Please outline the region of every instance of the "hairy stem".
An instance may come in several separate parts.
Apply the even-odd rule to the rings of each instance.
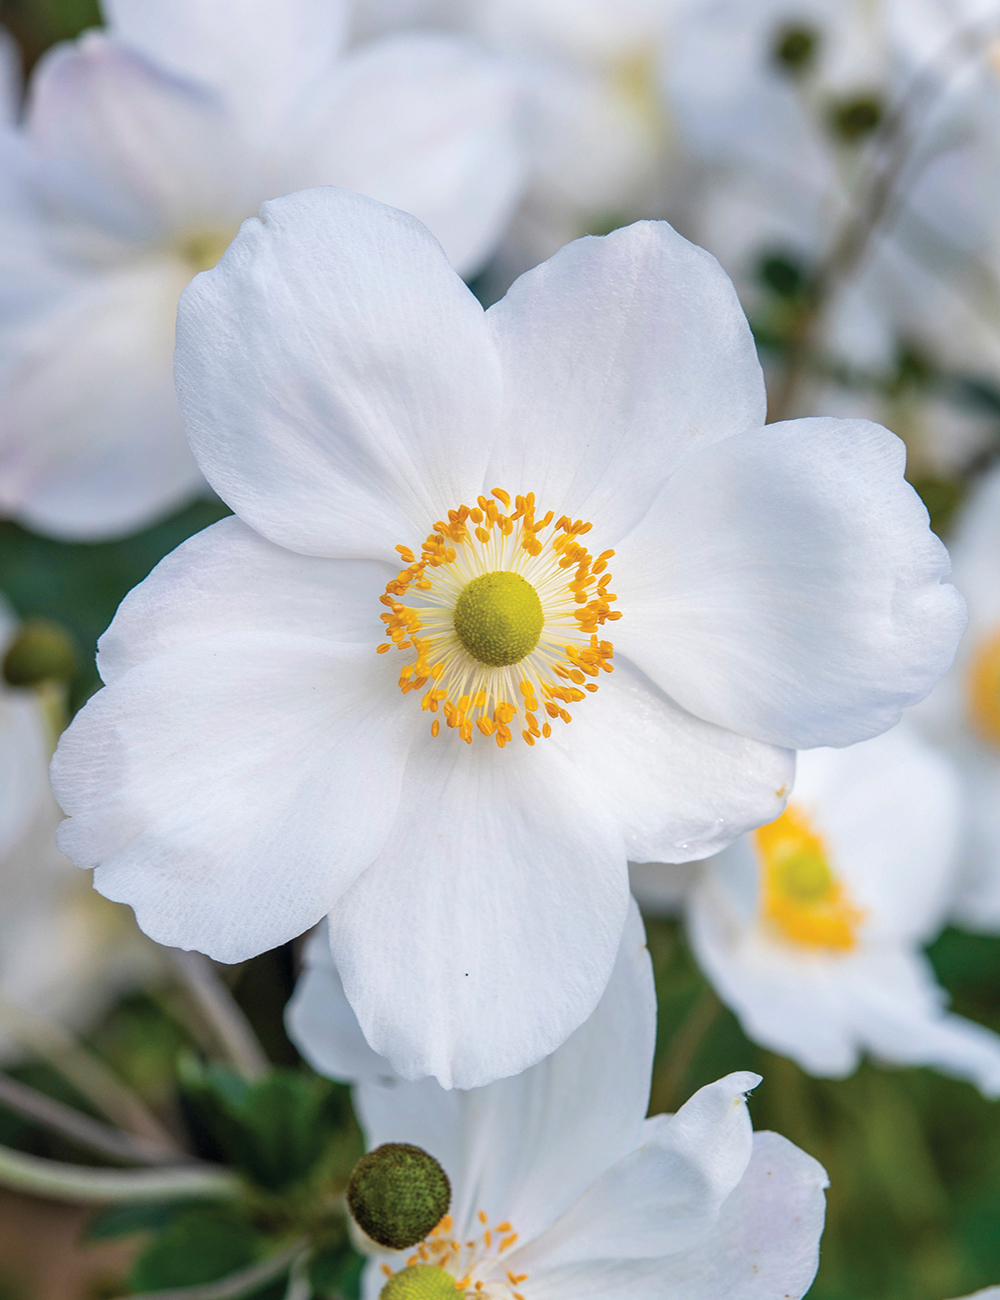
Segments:
[[[0,1146],[0,1185],[16,1191],[59,1201],[88,1204],[103,1204],[176,1200],[191,1198],[230,1198],[239,1194],[242,1185],[236,1175],[220,1166],[198,1165],[126,1170],[91,1168],[48,1160]]]

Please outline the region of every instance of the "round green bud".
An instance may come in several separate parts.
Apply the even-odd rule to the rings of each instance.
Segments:
[[[815,29],[803,24],[790,24],[780,28],[776,34],[773,46],[773,59],[785,71],[796,75],[805,72],[814,61],[820,42],[820,35]]]
[[[47,680],[68,680],[74,676],[77,668],[75,649],[72,640],[58,624],[43,619],[27,620],[9,647],[3,659],[2,674],[7,683],[16,686],[32,686]]]
[[[409,1266],[394,1274],[387,1280],[380,1293],[380,1300],[456,1300],[457,1285],[454,1277],[438,1265],[418,1264]]]
[[[518,574],[508,571],[494,571],[473,579],[461,592],[454,610],[454,627],[461,643],[475,660],[493,667],[507,667],[518,663],[538,645],[544,621],[544,616],[540,600],[533,586]]]
[[[859,95],[859,96],[838,102],[833,105],[830,112],[830,123],[832,132],[844,141],[851,144],[858,143],[876,129],[883,119],[883,103],[876,95]]]
[[[370,1238],[386,1248],[399,1250],[408,1248],[423,1240],[447,1213],[451,1196],[450,1181],[439,1163],[421,1148],[409,1144],[387,1143],[364,1155],[354,1168],[347,1190],[347,1203],[353,1218]]]

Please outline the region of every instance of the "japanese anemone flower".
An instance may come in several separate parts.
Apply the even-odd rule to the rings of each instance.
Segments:
[[[491,255],[520,193],[519,91],[498,61],[456,38],[427,34],[402,35],[344,53],[345,0],[103,0],[108,27],[48,52],[33,75],[23,125],[0,130],[0,207],[0,509],[39,531],[80,540],[132,532],[200,493],[205,485],[186,443],[171,378],[177,296],[197,272],[214,265],[243,219],[254,214],[263,200],[309,186],[336,183],[414,212],[433,229],[459,271],[472,273]]]
[[[427,230],[411,217],[344,190],[320,189],[277,200],[246,224],[216,268],[193,282],[179,306],[177,380],[194,452],[209,481],[237,513],[180,546],[125,601],[100,646],[105,683],[64,736],[53,767],[66,851],[157,940],[237,962],[303,932],[328,913],[334,958],[368,1041],[403,1076],[469,1088],[521,1070],[555,1049],[596,1007],[615,959],[628,903],[627,862],[702,858],[782,810],[797,747],[849,743],[887,728],[947,667],[965,619],[961,598],[942,578],[949,562],[904,474],[901,443],[865,421],[807,420],[764,427],[765,393],[751,335],[730,282],[712,258],[657,221],[569,244],[485,314]]]
[[[863,1051],[893,1064],[932,1066],[975,1083],[987,1096],[1000,1096],[1000,1037],[983,1026],[945,1011],[945,996],[920,945],[931,941],[944,925],[955,891],[960,833],[965,814],[957,774],[945,756],[930,747],[905,722],[884,735],[844,750],[816,750],[800,756],[795,792],[781,817],[725,850],[711,863],[691,899],[691,936],[697,959],[752,1038],[793,1059],[814,1075],[841,1077],[855,1070]]]
[[[638,913],[633,904],[611,980],[594,1014],[552,1055],[519,1076],[467,1092],[444,1090],[432,1080],[406,1084],[367,1046],[343,993],[323,934],[311,940],[304,974],[287,1014],[289,1029],[305,1056],[322,1072],[355,1085],[353,1097],[369,1149],[398,1141],[418,1146],[441,1162],[452,1186],[450,1213],[422,1243],[402,1252],[379,1251],[373,1242],[362,1288],[365,1300],[440,1294],[443,1300],[651,1300],[709,1294],[735,1300],[780,1296],[799,1300],[815,1276],[824,1215],[825,1172],[817,1162],[775,1132],[752,1133],[744,1095],[761,1081],[757,1074],[735,1073],[696,1092],[676,1114],[646,1119],[656,1028],[656,1005],[651,966]],[[443,1279],[422,1271],[428,1263],[441,1266]]]

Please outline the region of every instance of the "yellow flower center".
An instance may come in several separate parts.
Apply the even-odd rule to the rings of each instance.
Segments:
[[[966,707],[970,726],[984,740],[996,747],[1000,747],[1000,630],[981,640],[975,647],[966,679]]]
[[[380,1265],[387,1280],[380,1293],[380,1300],[455,1300],[456,1290],[469,1300],[526,1300],[519,1288],[529,1278],[527,1273],[517,1274],[505,1267],[501,1257],[517,1243],[518,1235],[507,1220],[491,1227],[487,1215],[480,1210],[477,1217],[482,1231],[469,1240],[461,1241],[453,1238],[454,1226],[452,1215],[446,1215],[429,1235],[406,1260],[404,1267],[396,1272],[386,1263]]]
[[[791,804],[777,820],[753,832],[753,841],[762,870],[762,912],[765,922],[784,939],[804,946],[835,951],[848,951],[856,946],[858,928],[865,914],[852,904],[842,883],[838,881],[831,867],[826,846],[803,812]]]
[[[418,556],[402,545],[396,547],[406,567],[388,585],[382,599],[387,636],[400,651],[410,652],[398,682],[403,693],[422,691],[421,707],[433,715],[440,713],[449,727],[471,744],[475,728],[503,748],[513,737],[510,723],[519,712],[523,715],[522,738],[530,745],[551,734],[551,720],[572,721],[566,705],[578,703],[597,690],[600,671],[612,672],[613,644],[598,637],[599,627],[622,616],[610,606],[617,598],[608,588],[612,576],[606,571],[613,549],[594,557],[579,540],[593,525],[550,512],[536,519],[534,493],[512,499],[503,489],[478,497],[476,507],[461,505],[437,522]],[[431,722],[432,735],[440,734],[440,717]]]

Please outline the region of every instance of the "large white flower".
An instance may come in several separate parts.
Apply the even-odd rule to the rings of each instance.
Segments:
[[[840,1078],[855,1069],[862,1051],[896,1064],[930,1065],[974,1082],[990,1096],[1000,1096],[1000,1037],[982,1026],[944,1011],[945,996],[919,946],[935,937],[945,921],[954,890],[963,811],[957,775],[945,758],[921,741],[905,724],[882,736],[844,750],[819,750],[801,755],[794,795],[782,817],[737,843],[713,860],[691,901],[692,943],[702,967],[752,1038],[792,1058],[812,1073]]]
[[[723,1294],[731,1300],[803,1296],[815,1274],[824,1213],[825,1172],[817,1162],[776,1133],[752,1133],[743,1095],[761,1081],[755,1074],[737,1073],[698,1091],[675,1115],[646,1119],[656,1026],[656,1008],[651,966],[638,913],[633,904],[613,976],[593,1016],[556,1052],[523,1074],[468,1092],[446,1091],[431,1080],[405,1084],[368,1048],[343,994],[322,934],[310,941],[306,970],[287,1014],[290,1033],[319,1071],[356,1084],[354,1100],[370,1149],[389,1141],[416,1144],[440,1160],[452,1184],[451,1215],[412,1253],[377,1252],[366,1270],[364,1294],[375,1300],[389,1276],[410,1265],[438,1262],[466,1295],[491,1300],[635,1300]]]
[[[403,1075],[470,1087],[522,1069],[553,1050],[595,1007],[610,974],[627,908],[627,861],[701,858],[781,811],[797,746],[849,743],[893,725],[901,706],[925,694],[950,661],[965,615],[921,503],[902,478],[902,446],[888,431],[864,422],[816,420],[763,427],[765,394],[752,340],[731,286],[712,258],[657,222],[570,244],[485,313],[418,221],[359,196],[326,188],[271,202],[180,302],[177,378],[194,450],[209,480],[238,513],[180,546],[126,600],[100,646],[105,683],[62,740],[54,771],[67,822],[62,845],[109,897],[129,902],[152,937],[234,962],[295,936],[331,913],[330,938],[349,997],[370,1042]]]
[[[957,579],[968,602],[970,623],[951,671],[913,715],[931,738],[947,750],[961,771],[969,808],[968,832],[963,845],[963,877],[952,914],[960,924],[979,931],[1000,931],[1000,468],[994,468],[976,489],[953,536]]]
[[[86,539],[134,530],[198,492],[204,483],[187,447],[173,390],[171,369],[177,297],[194,274],[213,265],[244,219],[265,199],[313,185],[338,184],[414,212],[435,232],[459,271],[472,272],[489,256],[513,209],[522,180],[515,83],[495,60],[452,37],[412,34],[341,54],[343,4],[338,0],[105,0],[109,28],[48,53],[33,77],[24,125],[0,134],[0,404],[0,509],[45,532]]]
[[[149,945],[136,930],[128,913],[97,896],[56,847],[55,834],[60,814],[49,789],[47,769],[53,741],[45,709],[34,690],[7,687],[0,678],[0,1000],[30,1014],[81,1024],[103,1007],[112,996],[150,968]],[[0,662],[17,630],[16,620],[0,600]],[[0,1007],[0,1058],[17,1052],[17,1044],[7,1036]]]

